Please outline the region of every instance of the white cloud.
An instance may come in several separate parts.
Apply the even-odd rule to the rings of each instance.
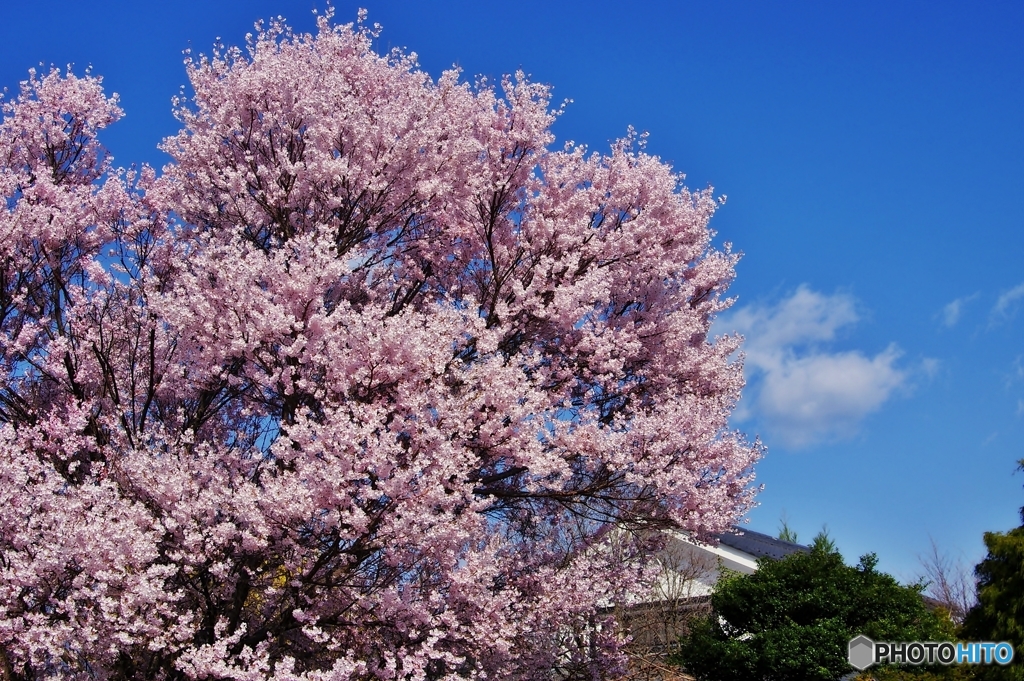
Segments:
[[[777,348],[790,345],[833,340],[838,329],[856,322],[859,318],[853,298],[842,294],[825,296],[811,290],[802,284],[792,295],[775,306],[749,306],[739,309],[730,317],[729,322],[744,334],[756,329],[756,335],[747,339],[747,351]]]
[[[1007,390],[1012,390],[1017,393],[1017,384],[1024,380],[1024,355],[1018,355],[1014,360],[1009,371],[1004,377],[1005,386]],[[1016,416],[1019,418],[1024,416],[1024,400],[1018,397],[1016,404]]]
[[[872,358],[859,351],[830,351],[826,346],[835,339],[838,331],[859,321],[856,300],[845,294],[824,295],[801,285],[790,297],[774,305],[751,305],[738,310],[722,323],[744,334],[748,389],[739,417],[755,415],[763,422],[771,438],[793,447],[804,447],[819,441],[844,437],[855,433],[860,422],[869,414],[879,409],[907,380],[907,372],[896,366],[901,351],[893,344]]]
[[[864,416],[880,408],[893,391],[904,383],[906,375],[894,365],[901,353],[894,345],[871,359],[857,351],[831,354],[819,352],[802,357],[784,356],[776,365],[767,368],[757,399],[758,410],[790,446],[803,446],[819,440],[852,435]]]
[[[977,298],[979,294],[976,293],[969,296],[961,297],[956,299],[944,306],[942,314],[944,326],[951,328],[957,324],[961,317],[966,304]]]
[[[992,316],[994,321],[1006,320],[1014,315],[1017,310],[1019,300],[1024,297],[1024,282],[1011,289],[1002,293],[999,297],[992,311]]]
[[[1010,372],[1006,377],[1006,384],[1007,388],[1011,387],[1016,381],[1024,380],[1024,355],[1018,355],[1014,360],[1011,366]]]

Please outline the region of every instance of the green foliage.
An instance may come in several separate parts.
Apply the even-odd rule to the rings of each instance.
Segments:
[[[780,525],[778,537],[779,540],[786,541],[792,543],[798,543],[797,533],[788,525],[788,520],[784,514],[780,521]]]
[[[812,540],[811,546],[812,550],[828,553],[837,553],[837,548],[834,541],[831,538],[828,533],[827,526],[823,526],[822,529]]]
[[[1009,641],[1015,648],[1014,662],[1009,666],[1003,668],[993,667],[984,669],[978,678],[1014,681],[1024,681],[1024,525],[1005,533],[989,532],[984,534],[984,541],[989,554],[975,568],[978,590],[978,603],[967,614],[962,629],[963,636],[969,640]],[[1018,465],[1024,470],[1024,459]],[[1024,523],[1024,507],[1020,515]]]
[[[900,667],[870,668],[856,678],[855,681],[975,681],[978,677],[978,668],[970,665],[952,665],[944,668],[924,669],[909,667]]]
[[[718,581],[712,599],[714,615],[695,624],[675,660],[701,681],[833,681],[851,670],[846,658],[849,639],[860,633],[877,640],[945,640],[953,637],[950,623],[927,608],[920,595],[920,586],[903,587],[890,575],[877,571],[875,554],[864,555],[856,567],[847,566],[824,531],[817,537],[811,552],[794,554],[782,560],[760,559],[757,572],[751,575],[731,574]]]

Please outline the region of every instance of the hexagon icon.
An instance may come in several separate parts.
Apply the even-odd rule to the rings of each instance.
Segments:
[[[874,661],[874,642],[864,635],[860,635],[850,640],[848,647],[848,660],[851,666],[858,670],[863,670],[872,665]]]

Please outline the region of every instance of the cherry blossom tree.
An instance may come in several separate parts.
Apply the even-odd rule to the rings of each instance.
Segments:
[[[296,35],[279,22],[260,29],[245,49],[219,47],[186,63],[194,97],[176,103],[182,131],[162,144],[173,160],[163,171],[114,169],[96,136],[123,113],[92,74],[34,73],[3,106],[0,152],[0,372],[0,676],[5,679],[386,679],[611,677],[620,669],[622,634],[603,614],[647,577],[641,558],[659,528],[673,525],[703,537],[722,530],[751,507],[752,467],[763,449],[727,427],[743,381],[736,337],[709,338],[711,320],[726,307],[736,256],[713,247],[708,222],[717,205],[710,190],[693,193],[631,133],[602,156],[572,144],[553,150],[551,92],[519,74],[499,83],[465,84],[453,70],[432,81],[408,54],[375,54],[376,27],[333,24],[328,14],[315,35]]]

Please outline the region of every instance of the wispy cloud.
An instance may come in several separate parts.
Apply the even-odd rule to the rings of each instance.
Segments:
[[[921,360],[920,369],[921,371],[927,379],[932,379],[937,376],[942,365],[941,361],[936,358],[925,357]]]
[[[1018,355],[1014,360],[1011,366],[1010,372],[1007,376],[1007,387],[1020,380],[1024,379],[1024,355]]]
[[[1004,376],[1005,386],[1008,391],[1019,392],[1017,385],[1024,380],[1024,355],[1018,355],[1011,364],[1009,372]],[[1019,418],[1024,416],[1024,400],[1018,397],[1016,404],[1016,416]]]
[[[978,292],[969,296],[961,297],[956,299],[944,306],[942,313],[942,319],[943,323],[946,327],[951,328],[956,325],[959,321],[966,305],[978,297]]]
[[[895,344],[871,357],[859,351],[831,351],[828,347],[841,329],[854,325],[860,320],[855,299],[845,294],[825,295],[801,285],[791,296],[773,305],[752,305],[739,309],[725,321],[724,325],[743,333],[747,339],[744,347],[749,384],[744,407],[738,413],[739,417],[755,415],[763,422],[771,437],[791,447],[805,447],[819,441],[845,437],[855,433],[861,421],[884,404],[896,390],[907,382],[908,373],[896,365],[901,353]]]
[[[1003,321],[1012,318],[1016,313],[1019,306],[1019,302],[1024,296],[1024,282],[1005,292],[998,297],[997,301],[992,310],[992,322]]]

